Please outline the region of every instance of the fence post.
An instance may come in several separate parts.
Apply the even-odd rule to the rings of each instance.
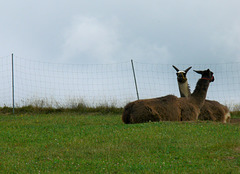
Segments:
[[[139,96],[137,84],[135,72],[134,67],[133,61],[131,58],[131,62],[133,74],[134,78],[135,86],[136,90],[137,98],[139,101]]]
[[[14,93],[14,57],[12,52],[12,100],[13,114],[14,114],[15,105],[14,96],[15,98]]]

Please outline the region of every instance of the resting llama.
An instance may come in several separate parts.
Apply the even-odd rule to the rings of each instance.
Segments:
[[[230,121],[231,116],[228,108],[225,106],[216,101],[209,100],[205,100],[205,102],[203,106],[200,111],[200,114],[198,118],[200,120],[208,120],[217,121],[225,123]],[[191,95],[190,91],[190,87],[189,87],[186,75],[189,69],[191,69],[191,67],[190,67],[184,71],[180,71],[178,68],[173,65],[173,68],[177,71],[176,76],[177,74],[177,79],[180,93],[181,97],[188,97]]]
[[[200,110],[204,103],[207,93],[208,88],[210,83],[214,81],[214,77],[212,72],[209,69],[204,71],[194,71],[202,75],[202,78],[199,79],[196,85],[196,87],[192,95],[187,98],[179,98],[173,95],[168,95],[163,97],[150,99],[140,100],[128,103],[124,108],[122,116],[122,121],[127,124],[136,123],[140,123],[152,121],[152,122],[161,121],[193,121],[197,120]]]

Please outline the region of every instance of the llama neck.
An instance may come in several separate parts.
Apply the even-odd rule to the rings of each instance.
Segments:
[[[190,90],[188,83],[188,81],[186,81],[182,83],[180,82],[178,82],[178,85],[181,98],[182,97],[189,97],[191,95]]]
[[[197,83],[194,91],[190,97],[190,100],[199,106],[200,109],[203,105],[207,94],[207,92],[209,86],[209,82],[210,84],[209,80],[203,79],[199,79]]]

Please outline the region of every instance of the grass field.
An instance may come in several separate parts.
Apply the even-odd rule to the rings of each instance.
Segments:
[[[30,114],[8,115],[0,115],[0,173],[104,173],[240,173],[240,124],[225,124],[209,122],[164,122],[127,125],[122,123],[120,114],[91,114],[63,113],[55,113],[53,114]]]

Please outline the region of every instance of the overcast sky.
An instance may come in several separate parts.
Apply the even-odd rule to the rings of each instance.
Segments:
[[[240,61],[240,0],[196,0],[192,1],[186,0],[149,0],[145,1],[133,0],[45,0],[38,1],[28,0],[0,0],[0,57],[9,55],[13,53],[18,56],[31,59],[45,61],[63,63],[75,63],[79,64],[86,63],[112,63],[133,60],[140,62],[172,64],[198,64],[234,62]]]

